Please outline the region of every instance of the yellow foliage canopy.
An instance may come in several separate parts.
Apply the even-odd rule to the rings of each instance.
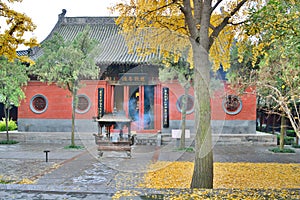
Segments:
[[[137,0],[139,1],[131,0],[127,3],[120,3],[111,8],[112,12],[120,13],[119,17],[116,21],[121,27],[131,52],[136,51],[142,56],[143,56],[153,53],[158,53],[164,57],[169,57],[170,54],[181,56],[185,56],[193,68],[191,44],[190,43],[190,31],[186,24],[185,17],[181,9],[183,6],[183,1],[163,0]],[[230,66],[229,60],[230,58],[230,47],[233,41],[237,27],[233,23],[243,20],[247,14],[246,9],[240,9],[242,10],[231,17],[231,12],[237,5],[238,1],[224,1],[225,8],[220,6],[216,8],[211,16],[210,28],[209,33],[210,38],[214,41],[209,51],[210,57],[213,64],[213,69],[218,70],[221,62],[226,71]],[[212,33],[215,28],[219,26],[226,17],[230,18],[228,25],[223,28],[218,37],[214,37]],[[264,0],[249,0],[249,3],[245,3],[245,7],[249,7],[251,2],[261,2]],[[193,3],[195,1],[191,1],[192,10],[192,14],[195,15],[195,7]],[[200,24],[196,23],[196,29],[200,30]],[[194,16],[195,21],[199,21],[198,16]]]
[[[36,27],[33,23],[30,17],[24,14],[15,11],[11,9],[7,4],[0,0],[0,15],[3,20],[7,23],[4,31],[2,26],[1,28],[0,37],[0,55],[8,58],[8,60],[12,61],[16,58],[20,59],[21,61],[26,62],[32,63],[32,61],[27,57],[22,56],[18,56],[16,52],[18,47],[22,44],[31,48],[38,45],[36,38],[24,39],[24,33],[28,32],[32,32]],[[11,3],[18,2],[22,2],[22,0],[7,0]]]

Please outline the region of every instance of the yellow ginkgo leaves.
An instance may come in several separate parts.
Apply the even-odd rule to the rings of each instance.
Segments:
[[[148,199],[170,199],[174,200],[191,199],[252,199],[300,199],[300,181],[299,177],[300,171],[300,164],[265,163],[214,163],[214,189],[190,189],[190,185],[194,163],[192,162],[173,162],[161,161],[149,165],[148,172],[145,174],[143,179],[138,179],[141,183],[129,190],[119,190],[113,197],[113,199],[134,199],[137,197]]]
[[[300,181],[299,177],[300,171],[300,164],[290,164],[268,163],[214,163],[214,188],[237,188],[241,189],[252,188],[266,188],[270,189],[283,188],[300,188]],[[161,189],[162,188],[189,188],[190,186],[194,164],[191,162],[157,162],[149,167],[149,171],[144,178],[144,182],[139,185],[141,187]]]

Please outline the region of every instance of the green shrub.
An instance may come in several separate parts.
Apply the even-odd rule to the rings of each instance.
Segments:
[[[179,151],[192,152],[194,152],[194,148],[192,147],[188,147],[184,148],[178,148],[175,150]]]
[[[284,139],[284,144],[287,145],[292,145],[294,142],[294,137],[285,136]],[[277,135],[277,145],[281,144],[280,143],[280,135]]]
[[[0,184],[8,184],[13,183],[13,180],[4,180],[0,179]]]
[[[290,137],[296,137],[296,134],[294,130],[286,130],[286,135]]]
[[[64,149],[84,149],[84,147],[83,146],[75,145],[67,145],[69,146],[65,146]]]
[[[12,144],[16,144],[20,142],[13,140],[2,140],[1,142],[0,140],[0,144],[5,144],[9,145]]]
[[[10,131],[15,130],[17,129],[17,125],[15,121],[11,120],[9,120],[8,123],[8,130]],[[3,118],[1,122],[0,120],[0,131],[6,131],[6,125],[5,118]]]
[[[294,148],[300,148],[300,145],[299,145],[295,143],[293,143],[292,146]]]
[[[293,149],[285,148],[281,150],[280,148],[271,148],[273,149],[268,149],[271,151],[275,153],[295,153],[295,151]]]

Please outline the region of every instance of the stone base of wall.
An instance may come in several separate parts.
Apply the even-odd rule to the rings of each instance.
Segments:
[[[18,131],[23,132],[71,132],[71,120],[67,119],[18,119]],[[92,120],[93,119],[87,120],[76,119],[75,122],[76,132],[98,132],[98,127],[97,123]]]
[[[277,144],[277,136],[275,135],[269,134],[267,133],[257,132],[253,134],[213,134],[212,137],[213,141],[213,145],[256,145],[261,146],[259,145],[266,146],[276,146]],[[177,140],[173,138],[172,139],[171,134],[167,134],[166,133],[162,134],[162,143],[165,145],[175,141]],[[195,137],[195,133],[191,133],[191,138],[186,139],[186,143],[187,142],[192,144]]]
[[[256,121],[254,120],[212,120],[211,124],[212,126],[212,132],[215,134],[256,134]]]
[[[270,134],[258,133],[256,131],[255,121],[245,120],[220,121],[214,120],[212,122],[213,140],[219,144],[251,144],[272,145],[276,145],[277,141],[276,136]],[[18,119],[18,128],[19,132],[71,132],[71,120],[51,119]],[[97,123],[91,119],[89,120],[75,120],[76,127],[75,132],[78,133],[98,133],[98,128]],[[172,133],[172,129],[180,129],[181,121],[171,121],[170,128],[166,129],[161,129],[164,136]],[[136,142],[142,144],[151,144],[152,145],[156,143],[154,140],[146,140],[142,138]],[[187,129],[191,129],[191,136],[194,132],[194,126],[193,121],[189,120],[187,123]],[[162,141],[167,140],[165,136]],[[69,140],[68,136],[65,140]]]
[[[211,123],[212,128],[212,132],[218,134],[222,133],[223,134],[255,134],[256,132],[256,121],[254,120],[212,120]],[[170,123],[170,127],[168,128],[162,128],[162,132],[165,133],[171,133],[172,129],[180,129],[181,127],[181,120],[171,120]],[[192,131],[190,132],[195,132],[194,125],[194,120],[187,120],[186,123],[186,129],[190,129]]]
[[[272,146],[276,146],[277,144],[277,136],[275,135],[264,133],[258,132],[255,134],[218,134],[220,135],[213,134],[213,140],[214,144],[229,145],[257,145]]]
[[[24,119],[20,118],[22,119],[18,119],[18,130],[22,132],[67,132],[71,131],[71,120],[67,119]],[[256,122],[249,120],[212,120],[211,124],[212,126],[212,132],[216,134],[256,134]],[[76,119],[75,122],[76,127],[76,131],[81,132],[98,132],[98,124],[91,119]],[[171,120],[169,128],[162,128],[162,133],[171,133],[173,129],[181,129],[181,120]],[[191,132],[194,132],[194,120],[186,120],[186,129],[190,129]]]
[[[9,131],[9,136],[11,140],[15,140],[19,142],[32,143],[43,143],[62,144],[70,144],[71,138],[71,132],[27,132],[13,131]],[[85,144],[83,145],[90,144],[95,144],[93,133],[91,133],[75,132],[75,143],[79,145],[80,144]],[[0,140],[2,140],[6,139],[6,132],[0,132]]]
[[[134,144],[137,145],[147,145],[156,146],[158,143],[157,138],[158,140],[157,134],[136,134],[135,140]]]

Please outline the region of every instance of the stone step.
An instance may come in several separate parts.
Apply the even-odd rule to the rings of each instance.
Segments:
[[[136,134],[135,141],[135,145],[150,145],[154,146],[157,145],[157,134]]]

